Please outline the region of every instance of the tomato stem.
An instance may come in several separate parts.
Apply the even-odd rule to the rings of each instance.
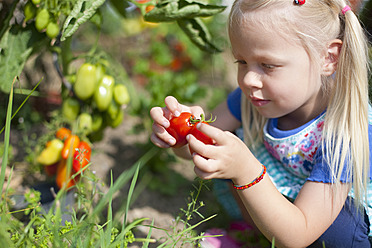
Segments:
[[[202,115],[201,113],[200,118],[196,118],[193,114],[190,118],[190,122],[191,124],[195,124],[201,122],[211,123],[215,121],[216,120],[216,116],[214,116],[214,119],[212,115],[211,116],[209,120],[205,120],[205,117],[203,113]]]

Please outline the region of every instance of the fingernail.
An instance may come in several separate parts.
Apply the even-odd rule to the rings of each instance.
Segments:
[[[200,122],[198,122],[196,126],[198,130],[200,128],[202,123]]]
[[[187,141],[189,141],[190,135],[187,135],[186,138]]]
[[[176,144],[176,140],[172,138],[168,140],[168,144],[170,144],[172,146]]]
[[[168,128],[170,124],[168,120],[164,120],[163,122],[163,126],[166,128]]]
[[[180,116],[180,113],[177,109],[174,113],[175,116],[178,117]]]

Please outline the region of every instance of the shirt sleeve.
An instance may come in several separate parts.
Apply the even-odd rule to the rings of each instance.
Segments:
[[[241,121],[241,96],[242,92],[240,88],[237,88],[229,94],[227,98],[227,102],[228,108],[233,116],[240,121]]]
[[[314,165],[310,175],[307,180],[310,181],[328,183],[332,183],[332,173],[323,155],[321,146],[319,147],[316,154],[314,158]],[[346,168],[347,168],[347,164],[346,163],[341,174],[340,181],[346,183],[348,183],[352,181],[352,180],[348,175]],[[368,127],[369,147],[371,152],[372,142],[372,127],[370,124]],[[369,178],[372,179],[372,154],[370,151],[369,158]]]
[[[319,146],[317,153],[314,158],[314,165],[309,177],[307,179],[308,181],[319,182],[327,183],[331,183],[333,182],[332,173],[328,164],[326,160],[323,155],[321,146],[320,148]],[[341,182],[346,183],[351,182],[350,178],[348,177],[346,167],[347,169],[347,165],[346,163],[341,174],[340,179]]]

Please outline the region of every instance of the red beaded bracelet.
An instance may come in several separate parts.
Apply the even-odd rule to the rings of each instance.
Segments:
[[[266,173],[266,167],[263,165],[262,164],[263,169],[260,175],[251,182],[245,185],[237,185],[233,184],[233,187],[238,190],[241,190],[249,188],[253,186],[262,180],[264,176]]]

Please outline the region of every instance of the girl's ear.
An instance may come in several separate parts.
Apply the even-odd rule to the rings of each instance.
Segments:
[[[324,59],[324,63],[322,69],[322,74],[326,76],[330,76],[336,71],[337,67],[338,60],[342,45],[342,41],[338,39],[334,39],[329,43]]]

